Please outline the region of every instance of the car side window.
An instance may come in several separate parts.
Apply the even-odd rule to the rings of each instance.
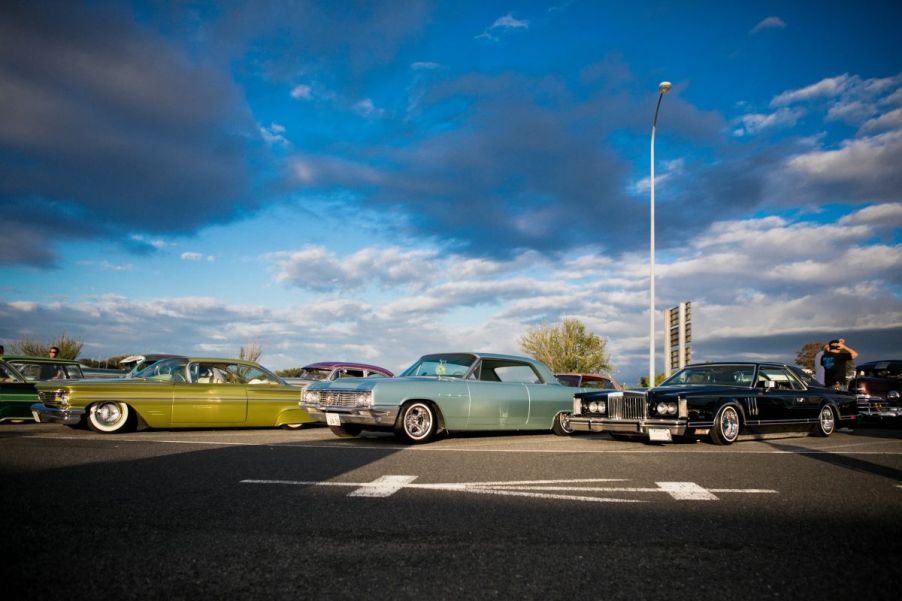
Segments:
[[[542,383],[542,380],[532,367],[527,364],[504,361],[483,360],[481,365],[479,379],[483,381],[506,382],[531,383]]]
[[[336,379],[340,378],[357,377],[364,377],[363,370],[344,368],[338,371]]]
[[[800,381],[785,370],[781,368],[760,367],[758,374],[758,378],[756,384],[757,387],[766,388],[768,381],[774,382],[774,388],[778,390],[803,390],[804,386]]]
[[[237,370],[236,377],[239,378],[241,383],[258,386],[262,385],[265,386],[267,385],[276,386],[281,384],[267,373],[254,367],[249,366],[229,366],[230,369],[234,367]]]
[[[4,364],[0,363],[0,382],[9,383],[20,381],[12,373]]]

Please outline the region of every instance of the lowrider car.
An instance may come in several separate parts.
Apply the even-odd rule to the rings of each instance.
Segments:
[[[656,387],[646,391],[602,391],[578,393],[574,396],[573,413],[570,421],[573,431],[609,432],[615,437],[639,437],[657,441],[670,441],[676,436],[709,436],[714,444],[727,445],[736,441],[741,434],[760,435],[776,432],[810,432],[827,437],[839,426],[854,426],[857,422],[857,406],[853,394],[826,388],[809,379],[805,381],[790,366],[767,363],[706,363],[687,366]]]
[[[0,421],[32,421],[31,405],[39,399],[35,383],[40,380],[58,380],[81,379],[83,375],[81,367],[76,361],[41,357],[13,356],[0,356]]]
[[[374,365],[344,362],[320,362],[303,366],[300,376],[284,378],[286,382],[294,386],[305,387],[314,381],[333,380],[352,377],[393,377],[393,373],[387,369]]]
[[[849,391],[857,395],[857,401],[861,419],[867,421],[883,421],[898,422],[902,416],[902,401],[899,396],[902,391],[902,360],[884,360],[860,364],[856,368],[854,377],[849,385]]]
[[[594,374],[568,373],[556,373],[555,375],[562,384],[569,387],[595,389],[618,390],[622,387],[612,378],[606,375]]]
[[[132,378],[88,381],[65,384],[58,382],[37,383],[40,402],[31,406],[35,420],[77,426],[85,422],[94,432],[117,433],[142,427],[159,428],[238,427],[298,427],[313,420],[298,405],[301,392],[256,363],[232,359],[204,358],[173,358],[155,362]]]
[[[551,430],[560,435],[571,433],[568,426],[573,390],[560,384],[546,365],[530,358],[486,353],[442,353],[423,356],[396,378],[357,378],[315,382],[306,389],[300,406],[313,418],[326,423],[337,436],[356,436],[364,429],[394,431],[402,441],[413,444],[429,442],[440,432],[510,430]]]

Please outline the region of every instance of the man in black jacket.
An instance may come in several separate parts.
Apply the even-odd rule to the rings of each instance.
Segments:
[[[824,368],[824,383],[827,387],[844,388],[847,381],[848,366],[858,355],[857,351],[846,345],[844,339],[834,339],[825,345],[821,359],[821,363]]]

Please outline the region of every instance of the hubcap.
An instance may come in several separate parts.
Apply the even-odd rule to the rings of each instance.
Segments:
[[[736,409],[728,408],[722,412],[721,421],[721,431],[725,439],[732,441],[738,436],[739,428],[739,422],[738,415],[735,410]]]
[[[571,414],[564,412],[560,414],[559,421],[560,425],[563,430],[567,432],[571,432]]]
[[[408,410],[405,417],[405,429],[411,438],[417,439],[426,436],[431,429],[432,419],[431,415],[427,408],[421,405],[415,405]]]
[[[110,403],[105,403],[95,410],[95,417],[99,423],[109,426],[116,424],[122,417],[122,413],[118,404]]]
[[[825,407],[821,413],[821,424],[822,430],[826,433],[831,433],[834,428],[834,419],[832,410],[828,407]]]

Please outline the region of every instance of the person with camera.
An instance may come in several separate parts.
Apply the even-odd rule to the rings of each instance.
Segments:
[[[823,353],[821,357],[820,362],[824,369],[824,383],[826,387],[840,388],[844,388],[847,381],[847,376],[849,364],[858,356],[857,351],[847,345],[843,338],[832,340],[824,346]]]

